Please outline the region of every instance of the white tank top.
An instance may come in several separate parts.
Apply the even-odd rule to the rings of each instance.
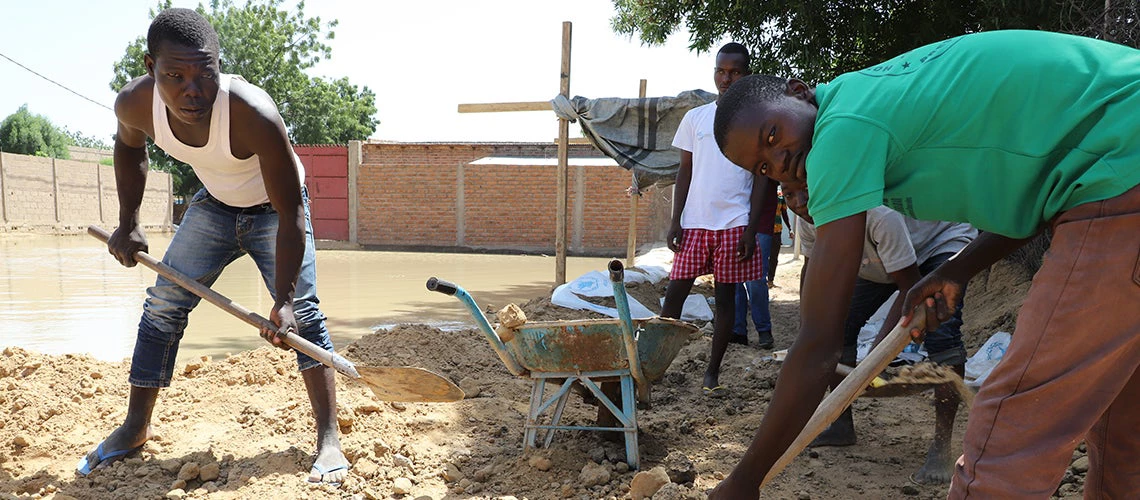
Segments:
[[[208,143],[201,147],[189,146],[177,139],[170,128],[167,108],[156,88],[154,92],[152,114],[154,122],[155,144],[171,156],[190,165],[209,193],[224,204],[235,207],[249,207],[269,202],[261,171],[258,156],[254,155],[246,159],[237,159],[232,154],[230,139],[230,84],[235,75],[220,74],[218,94],[212,110]],[[294,158],[300,181],[303,186],[305,174],[303,166],[294,152]]]

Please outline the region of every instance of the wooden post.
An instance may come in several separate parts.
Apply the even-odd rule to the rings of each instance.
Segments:
[[[0,150],[0,220],[6,225],[8,221],[7,215],[8,197],[5,188],[6,188],[5,175],[3,164],[3,157],[4,153]]]
[[[61,229],[60,203],[59,198],[60,198],[58,174],[56,162],[56,158],[52,158],[51,161],[52,175],[53,191],[54,211],[55,227],[57,231]]]
[[[569,121],[559,117],[557,201],[556,248],[556,267],[555,286],[560,285],[566,282],[566,251],[568,196],[568,147]],[[564,20],[562,32],[562,44],[560,86],[560,94],[569,99],[571,60],[571,43],[572,23]]]
[[[637,219],[639,211],[639,206],[640,192],[635,184],[632,195],[631,193],[629,226],[627,245],[627,256],[626,267],[635,267],[635,260],[637,233]],[[646,96],[647,84],[647,79],[641,79],[639,85],[639,98],[643,100]]]
[[[358,217],[359,213],[358,198],[358,179],[359,171],[362,160],[362,141],[356,140],[348,141],[348,184],[349,232],[349,241],[354,245],[358,243],[359,224]]]

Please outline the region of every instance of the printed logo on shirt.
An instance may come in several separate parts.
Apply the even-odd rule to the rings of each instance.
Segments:
[[[912,197],[895,197],[891,198],[884,198],[883,203],[885,206],[912,218],[917,218],[915,214]]]
[[[898,76],[908,74],[916,71],[921,67],[932,62],[945,53],[960,40],[960,37],[951,39],[926,47],[914,50],[872,67],[859,71],[860,74],[877,77],[888,76]]]

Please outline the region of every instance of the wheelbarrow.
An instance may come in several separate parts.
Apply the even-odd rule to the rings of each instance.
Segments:
[[[432,277],[427,283],[427,289],[456,297],[466,305],[500,359],[512,374],[533,379],[530,408],[525,425],[524,442],[525,447],[535,447],[538,430],[546,430],[543,447],[549,447],[555,430],[582,430],[624,432],[627,462],[633,470],[639,467],[636,414],[638,401],[649,403],[651,384],[661,378],[682,347],[697,329],[691,324],[666,318],[631,319],[624,282],[624,269],[620,260],[612,260],[609,267],[619,319],[526,322],[509,330],[513,335],[504,340],[491,325],[474,299],[458,285]],[[558,425],[575,382],[586,389],[617,419],[617,427]],[[620,382],[620,402],[614,402],[599,386],[600,382]],[[559,386],[548,399],[544,393],[547,383]],[[541,417],[553,407],[549,424],[540,424]]]

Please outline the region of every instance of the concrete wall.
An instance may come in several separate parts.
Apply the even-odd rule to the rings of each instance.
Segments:
[[[118,225],[118,206],[113,167],[83,161],[63,160],[5,153],[0,154],[0,231],[41,230],[60,232],[83,232],[89,224],[100,224],[108,230]],[[150,229],[167,230],[171,225],[171,179],[169,173],[150,171],[140,215],[144,226]]]
[[[363,143],[357,174],[357,243],[370,247],[478,250],[504,250],[553,253],[556,227],[557,167],[550,163],[557,157],[557,146],[545,143]],[[624,192],[631,182],[631,173],[617,166],[577,165],[569,171],[568,250],[571,254],[625,256],[631,202]],[[663,241],[668,228],[672,189],[649,191],[639,204],[637,244]],[[485,157],[542,158],[534,164],[471,164]],[[571,145],[570,158],[605,158],[590,145]]]

